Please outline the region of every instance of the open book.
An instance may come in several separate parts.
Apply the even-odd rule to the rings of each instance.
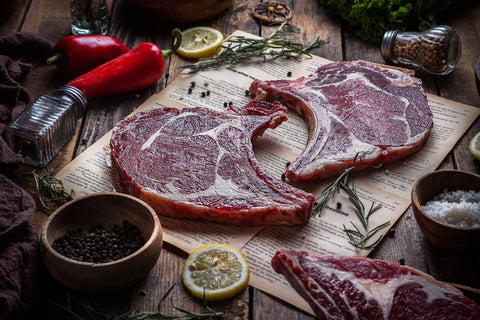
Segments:
[[[165,241],[189,253],[201,245],[216,242],[234,246],[243,252],[251,268],[250,285],[262,290],[312,314],[310,307],[294,290],[283,277],[274,273],[269,262],[278,248],[307,251],[311,254],[330,254],[350,256],[367,256],[371,250],[360,250],[350,244],[343,227],[361,226],[353,207],[345,195],[341,193],[331,200],[319,216],[312,217],[306,226],[273,226],[253,228],[230,226],[209,222],[183,220],[161,217]],[[371,228],[389,221],[389,226],[380,230],[374,240],[385,235],[390,227],[407,209],[411,203],[410,194],[413,184],[420,175],[435,170],[480,113],[480,109],[429,95],[428,99],[433,115],[434,124],[429,138],[421,150],[406,158],[391,164],[352,173],[350,179],[355,179],[358,193],[367,208],[373,203],[383,205],[370,219]],[[167,106],[181,108],[198,106],[222,110],[231,102],[237,106],[246,105],[250,99],[246,92],[254,79],[269,80],[295,78],[312,73],[318,66],[331,62],[316,56],[298,61],[293,59],[268,61],[260,63],[238,65],[191,74],[184,73],[165,89],[145,102],[135,112]],[[73,189],[77,197],[95,192],[120,191],[117,173],[110,160],[109,140],[112,134],[108,133],[75,159],[56,175],[63,181],[67,190]],[[288,112],[289,119],[274,130],[267,130],[263,136],[254,142],[255,155],[262,166],[280,180],[287,162],[292,162],[304,149],[309,135],[305,120],[292,111]],[[331,179],[327,181],[316,183],[304,183],[300,187],[318,197]],[[232,35],[254,36],[238,31]],[[193,80],[196,84],[190,94],[189,89]],[[210,94],[201,96],[208,90]]]

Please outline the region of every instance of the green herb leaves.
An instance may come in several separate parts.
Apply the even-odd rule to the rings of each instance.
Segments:
[[[222,50],[212,58],[202,59],[197,64],[181,66],[184,69],[190,69],[189,73],[193,73],[210,68],[217,68],[222,65],[231,64],[236,64],[249,61],[255,58],[262,58],[265,60],[268,58],[276,59],[281,57],[298,59],[303,54],[310,56],[309,51],[325,43],[325,41],[318,38],[314,39],[311,43],[304,47],[300,43],[296,43],[297,37],[300,30],[285,21],[273,33],[266,37],[260,39],[241,36],[232,37],[225,40],[221,46]]]
[[[63,185],[63,182],[54,177],[53,173],[56,168],[51,169],[45,168],[43,171],[43,175],[38,174],[36,170],[26,174],[32,176],[32,181],[34,185],[37,198],[42,207],[43,210],[48,212],[54,210],[59,206],[68,201],[73,200],[74,196],[73,190],[69,193],[66,192]]]
[[[372,244],[370,240],[380,230],[389,225],[390,221],[388,221],[370,230],[369,220],[372,214],[381,208],[381,205],[376,205],[372,204],[368,212],[365,214],[365,207],[358,195],[355,182],[354,180],[351,187],[348,183],[348,178],[351,171],[361,165],[365,165],[359,160],[357,163],[357,155],[354,160],[354,165],[346,170],[326,187],[318,198],[313,210],[313,215],[318,216],[325,207],[329,199],[333,196],[335,192],[338,193],[342,190],[346,192],[349,200],[353,205],[355,209],[355,213],[361,223],[361,228],[357,227],[358,226],[351,221],[352,228],[348,228],[343,224],[343,230],[347,235],[350,244],[357,248],[366,250],[371,249],[377,245],[381,238],[382,237],[377,238]]]

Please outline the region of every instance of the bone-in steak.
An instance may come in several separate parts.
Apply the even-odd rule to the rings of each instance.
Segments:
[[[314,200],[314,196],[274,178],[259,165],[252,150],[252,141],[269,128],[274,128],[287,119],[285,106],[261,101],[251,101],[248,105],[242,108],[233,107],[224,113],[205,108],[180,109],[172,108],[161,108],[139,113],[118,123],[114,128],[110,142],[112,158],[119,169],[123,191],[138,197],[151,205],[159,215],[164,215],[178,218],[203,219],[238,225],[253,226],[268,224],[304,224],[309,220]]]
[[[437,320],[476,320],[480,319],[480,307],[461,293],[458,289],[448,284],[436,280],[431,276],[409,267],[397,265],[386,261],[357,257],[350,257],[319,255],[310,256],[305,252],[297,252],[284,249],[279,249],[272,260],[272,266],[275,271],[283,275],[295,289],[311,306],[318,319],[341,320],[347,319],[390,320],[410,319]]]
[[[310,132],[307,146],[301,155],[287,168],[286,176],[290,181],[309,180],[318,180],[339,174],[352,165],[356,156],[366,164],[384,164],[397,160],[418,150],[427,139],[432,125],[432,116],[421,81],[413,76],[413,72],[406,69],[393,68],[363,61],[341,61],[322,66],[312,75],[294,80],[265,81],[255,80],[250,87],[251,95],[256,99],[270,101],[278,101],[304,115]]]

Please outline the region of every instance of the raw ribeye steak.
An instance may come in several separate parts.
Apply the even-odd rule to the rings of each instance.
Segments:
[[[299,252],[283,249],[279,249],[273,258],[271,263],[274,270],[284,276],[292,286],[309,304],[315,313],[318,319],[341,320],[347,319],[390,320],[460,320],[467,320],[480,319],[480,307],[471,300],[464,296],[462,292],[450,285],[439,281],[428,275],[415,269],[380,260],[376,260],[367,258],[324,255],[316,255],[310,256],[305,252]]]
[[[365,164],[384,164],[397,160],[418,150],[427,139],[432,125],[432,116],[421,81],[413,76],[413,71],[389,67],[363,61],[342,61],[320,66],[314,74],[294,80],[261,81],[256,79],[251,85],[250,90],[252,97],[259,100],[278,101],[305,116],[309,132],[308,144],[300,156],[287,168],[286,176],[290,181],[317,180],[340,174],[347,168],[352,167],[356,156]]]
[[[252,141],[263,134],[266,129],[276,127],[287,119],[285,106],[261,101],[251,101],[248,105],[242,108],[231,107],[228,111],[220,112],[205,108],[180,109],[174,108],[161,108],[139,113],[118,123],[114,128],[110,142],[112,158],[119,169],[121,186],[124,192],[136,196],[150,204],[158,214],[178,218],[203,219],[225,223],[249,226],[255,226],[267,224],[304,224],[309,220],[314,200],[314,196],[274,178],[259,165],[252,150]]]

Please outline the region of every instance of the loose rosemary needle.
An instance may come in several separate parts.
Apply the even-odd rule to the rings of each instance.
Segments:
[[[316,38],[304,48],[302,44],[295,42],[300,31],[301,30],[285,21],[270,35],[261,39],[241,36],[230,37],[223,42],[220,52],[211,58],[200,59],[200,63],[179,67],[183,69],[190,69],[189,73],[193,73],[210,68],[216,68],[226,64],[236,64],[257,58],[261,58],[265,61],[269,58],[276,59],[281,57],[299,59],[302,54],[311,56],[309,51],[327,42]]]

